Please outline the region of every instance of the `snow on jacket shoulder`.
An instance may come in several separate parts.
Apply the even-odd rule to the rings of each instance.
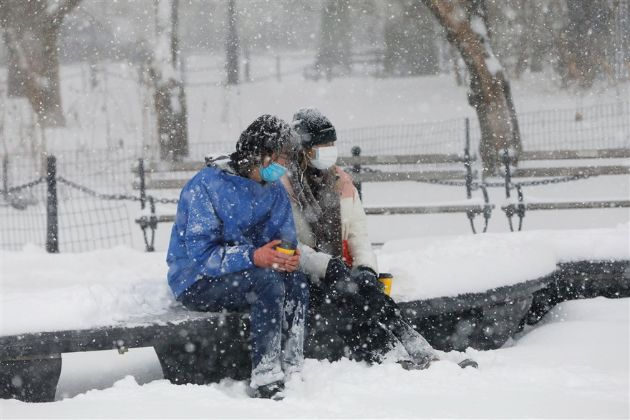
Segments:
[[[342,239],[347,240],[350,253],[353,259],[353,267],[366,266],[378,273],[377,261],[369,240],[367,226],[367,218],[357,191],[353,184],[351,176],[339,167],[335,167],[338,175],[337,190],[340,196],[340,208],[342,228]],[[299,241],[301,254],[300,263],[300,270],[319,278],[325,277],[326,268],[331,258],[329,254],[316,251],[316,239],[308,223],[303,216],[296,201],[292,198],[291,203]],[[294,195],[287,177],[283,176],[282,181],[290,196]]]
[[[217,166],[212,166],[199,171],[184,187],[180,195],[175,222],[173,226],[167,256],[169,286],[177,298],[198,279],[204,276],[217,277],[230,273],[245,270],[253,267],[253,251],[274,239],[286,239],[296,242],[296,234],[290,205],[286,191],[279,182],[262,184],[247,178],[236,175]]]

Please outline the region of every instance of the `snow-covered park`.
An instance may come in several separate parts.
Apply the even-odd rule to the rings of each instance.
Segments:
[[[251,400],[245,393],[246,381],[225,380],[213,385],[174,385],[164,380],[155,352],[151,348],[133,349],[121,356],[115,351],[63,354],[63,368],[57,391],[57,403],[35,403],[1,400],[3,417],[81,418],[86,417],[164,418],[181,417],[308,417],[481,417],[485,418],[566,417],[618,418],[628,416],[630,299],[599,298],[566,302],[554,308],[537,326],[527,328],[498,350],[482,351],[468,349],[465,354],[479,361],[479,369],[461,369],[453,363],[463,356],[455,352],[447,353],[427,371],[406,371],[393,361],[375,366],[344,360],[332,363],[308,359],[302,379],[289,381],[284,402]],[[3,252],[2,309],[2,334],[17,334],[42,330],[81,329],[132,321],[137,317],[162,314],[175,304],[165,281],[166,271],[164,252],[146,253],[124,247],[74,254],[49,255],[39,248],[29,247],[20,252]],[[586,259],[611,260],[630,259],[627,224],[614,229],[566,230],[411,239],[388,242],[379,254],[379,263],[395,275],[393,295],[397,300],[437,297],[484,290],[542,276],[554,270],[557,263]]]
[[[335,362],[307,359],[302,376],[290,378],[282,402],[248,397],[248,382],[229,379],[206,385],[175,385],[165,379],[153,347],[133,348],[121,355],[117,350],[65,353],[54,402],[32,403],[0,398],[0,418],[630,418],[630,298],[599,297],[556,304],[536,325],[527,325],[498,349],[442,352],[428,370],[406,371],[396,361],[397,349],[380,365],[342,359]],[[145,239],[133,219],[148,215],[148,208],[140,209],[131,168],[140,157],[154,161],[158,156],[156,121],[144,74],[132,60],[103,59],[96,64],[83,62],[61,63],[60,86],[66,126],[39,130],[27,99],[10,97],[0,88],[0,134],[4,169],[2,190],[44,176],[37,155],[43,151],[57,156],[59,176],[100,193],[127,195],[133,199],[103,200],[59,183],[60,209],[59,253],[45,252],[46,219],[45,184],[37,184],[23,197],[24,209],[3,195],[0,211],[0,337],[137,324],[182,309],[168,286],[166,257],[172,223],[159,223],[155,238],[155,252],[145,252]],[[313,105],[330,117],[337,130],[340,156],[348,156],[351,146],[361,146],[368,156],[464,152],[464,118],[470,118],[473,154],[479,155],[480,131],[475,110],[469,104],[469,87],[454,83],[447,43],[442,43],[438,74],[404,77],[370,73],[372,68],[329,80],[312,80],[314,48],[271,51],[273,47],[258,45],[246,59],[249,81],[231,86],[224,85],[225,54],[190,48],[179,74],[186,87],[189,160],[201,161],[205,155],[232,151],[240,132],[258,115],[271,113],[289,121],[297,109]],[[522,231],[512,232],[500,206],[515,202],[499,187],[489,189],[489,202],[495,206],[485,233],[473,234],[465,214],[372,215],[367,220],[369,239],[375,246],[379,271],[393,274],[392,298],[399,303],[479,293],[549,276],[563,263],[630,261],[630,207],[526,211]],[[523,150],[630,150],[630,80],[602,75],[587,88],[564,84],[553,62],[536,72],[525,71],[511,82],[511,96],[520,119]],[[449,203],[483,203],[479,190],[467,201],[465,188],[412,181],[362,184],[363,206],[422,206]],[[527,202],[630,201],[630,176],[621,173],[522,188]],[[523,162],[520,167],[630,165],[630,157],[605,159]],[[113,19],[116,34],[135,33],[123,15]],[[10,77],[0,49],[0,82],[3,86]],[[477,361],[480,367],[460,369],[456,364],[466,356]],[[157,214],[175,213],[174,203],[157,203]],[[153,191],[159,198],[176,199],[180,190]],[[292,37],[306,29],[308,22],[301,20]],[[144,9],[130,2],[129,14]],[[253,19],[244,5],[241,18]],[[478,214],[475,225],[479,231],[484,223]],[[476,161],[473,169],[481,174],[481,161]],[[307,12],[314,6],[298,2]]]
[[[246,383],[227,380],[211,385],[174,385],[164,380],[155,352],[151,348],[133,349],[122,356],[114,351],[63,354],[63,366],[55,403],[28,403],[2,399],[0,409],[5,418],[86,418],[261,417],[265,418],[328,417],[479,417],[487,418],[568,417],[621,418],[629,416],[629,299],[599,299],[566,302],[556,307],[536,327],[529,327],[500,349],[488,351],[466,350],[466,354],[479,362],[479,369],[460,369],[448,359],[459,360],[463,355],[448,353],[427,371],[408,372],[393,362],[375,366],[343,360],[333,363],[308,359],[302,380],[289,381],[284,402],[251,400],[245,393]],[[395,274],[393,297],[401,301],[474,292],[536,278],[552,272],[558,263],[585,259],[602,260],[630,260],[630,214],[627,209],[575,210],[528,213],[524,233],[509,233],[504,215],[494,214],[487,235],[471,235],[465,215],[377,216],[368,218],[371,240],[385,243],[378,253],[380,267]],[[133,244],[85,252],[50,255],[36,245],[27,245],[20,251],[1,251],[2,277],[1,327],[3,334],[92,327],[123,322],[137,316],[162,313],[175,303],[167,287],[165,256],[169,226],[159,226],[155,253],[145,253],[137,227],[132,227]],[[401,120],[441,118],[443,113],[430,104],[464,115],[454,104],[462,100],[463,91],[438,78],[433,83],[420,79],[407,79],[396,88],[403,97],[412,89],[426,94],[409,96],[405,105],[394,100],[376,112],[374,107],[356,109],[356,117],[365,121],[389,123]],[[420,204],[462,198],[463,191],[436,186],[419,186],[414,183],[364,185],[365,204]],[[539,198],[557,199],[629,197],[630,179],[616,175],[530,190]],[[334,85],[299,84],[302,93],[316,88],[321,96],[308,96],[308,103],[320,106],[349,127],[353,119],[338,99]],[[243,89],[243,122],[256,113],[271,111],[287,115],[307,99],[251,103],[260,94]],[[537,91],[525,95],[526,85],[516,83],[517,99],[523,108],[538,106],[549,93]],[[395,96],[390,81],[370,81],[371,89]],[[349,103],[364,101],[365,89],[343,95]],[[614,92],[604,90],[600,96],[586,96],[585,101],[606,101]],[[574,103],[575,98],[561,97],[545,106]],[[431,93],[430,83],[444,86],[443,94]],[[497,202],[502,203],[501,192],[494,192]],[[138,212],[135,202],[128,213]],[[360,82],[344,80],[345,85]]]
[[[559,418],[625,418],[628,414],[629,299],[597,299],[567,302],[558,306],[534,329],[524,332],[503,349],[483,352],[469,351],[480,363],[480,369],[460,369],[450,362],[438,362],[429,371],[409,372],[392,363],[371,367],[345,360],[333,363],[307,360],[303,380],[289,381],[287,396],[283,402],[250,400],[245,394],[245,383],[227,380],[207,386],[173,385],[161,379],[161,372],[155,356],[150,349],[134,350],[125,355],[81,353],[64,355],[65,370],[59,383],[59,397],[70,397],[54,403],[34,404],[2,400],[2,413],[4,418],[86,418],[192,418],[207,417],[234,418],[337,418],[360,417],[407,418],[411,417],[520,418],[530,417]]]

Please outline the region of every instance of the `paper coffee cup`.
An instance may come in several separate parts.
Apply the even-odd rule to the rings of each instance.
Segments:
[[[289,241],[283,240],[282,241],[279,245],[278,244],[275,248],[277,251],[291,256],[295,254],[296,246],[295,244]]]
[[[380,273],[378,279],[383,285],[383,291],[386,295],[390,296],[392,287],[393,279],[393,278],[392,274],[388,273]]]

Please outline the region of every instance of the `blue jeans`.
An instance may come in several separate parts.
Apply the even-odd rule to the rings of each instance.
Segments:
[[[187,309],[198,311],[237,311],[250,310],[250,334],[252,369],[251,386],[256,387],[284,379],[286,375],[300,370],[304,360],[303,347],[305,332],[305,320],[309,296],[309,291],[306,275],[298,271],[291,273],[283,273],[269,269],[255,268],[217,277],[205,277],[198,280],[184,292],[180,300]]]

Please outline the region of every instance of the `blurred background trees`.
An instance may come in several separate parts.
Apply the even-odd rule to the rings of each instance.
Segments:
[[[0,5],[0,26],[4,29],[3,36],[7,51],[8,77],[8,96],[27,98],[36,114],[40,125],[50,127],[64,125],[65,121],[61,101],[59,77],[59,61],[57,43],[64,19],[82,0],[48,1],[37,1],[1,0]]]
[[[443,29],[422,1],[402,0],[387,2],[367,0],[179,0],[179,47],[182,57],[192,54],[219,53],[225,50],[229,37],[239,36],[236,46],[240,62],[244,60],[244,50],[249,54],[276,54],[289,51],[311,52],[313,65],[325,75],[335,77],[356,72],[356,66],[371,59],[379,63],[375,72],[380,77],[402,77],[449,72],[457,58],[448,46]],[[628,0],[496,0],[470,1],[458,0],[460,4],[483,3],[493,50],[510,78],[518,78],[525,72],[551,71],[560,76],[565,87],[574,82],[586,87],[598,78],[611,77],[620,59],[627,65],[630,48],[630,22]],[[155,25],[154,0],[122,0],[114,2],[87,0],[26,2],[15,0],[1,0],[4,44],[0,49],[0,62],[5,64],[10,57],[7,41],[15,28],[21,28],[15,35],[25,40],[23,32],[51,32],[56,25],[58,34],[47,38],[58,47],[59,60],[64,63],[91,60],[116,60],[141,61],[150,47]],[[45,16],[36,9],[48,10],[53,6],[64,12],[44,25]],[[40,47],[52,55],[57,49]],[[233,18],[227,16],[231,9]]]
[[[305,56],[307,64],[300,70],[306,79],[321,80],[347,76],[389,78],[451,74],[454,80],[469,87],[471,105],[480,113],[480,124],[494,133],[488,139],[489,150],[507,146],[518,152],[518,125],[509,92],[509,80],[539,73],[561,88],[587,89],[597,82],[609,84],[630,78],[630,7],[627,0],[394,0],[386,2],[379,0],[53,0],[40,1],[0,0],[0,66],[8,69],[8,96],[26,96],[41,128],[63,126],[65,119],[59,88],[59,64],[89,63],[93,86],[99,83],[97,75],[100,63],[120,62],[137,69],[146,88],[146,97],[155,113],[154,124],[163,159],[177,159],[187,154],[185,85],[187,59],[194,56],[215,56],[225,60],[218,83],[233,86],[254,81],[251,56],[268,56],[275,60],[275,77],[280,80],[284,66],[283,56]],[[497,61],[489,69],[475,66],[464,38],[458,38],[436,11],[442,6],[451,4],[468,21],[468,36],[483,45],[480,53]],[[483,100],[480,80],[498,90]],[[481,115],[496,115],[488,120]]]

